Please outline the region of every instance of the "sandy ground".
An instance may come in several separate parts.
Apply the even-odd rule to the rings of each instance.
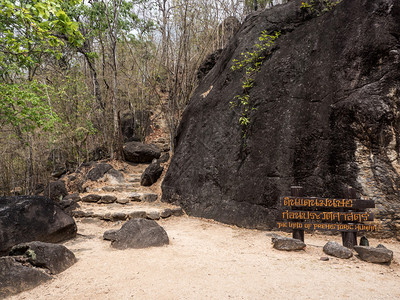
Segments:
[[[400,299],[400,266],[396,260],[400,261],[400,243],[392,240],[369,240],[372,246],[382,243],[394,251],[395,261],[389,266],[366,263],[354,257],[348,260],[332,258],[325,262],[320,260],[320,256],[325,256],[322,250],[323,245],[329,240],[339,241],[339,237],[306,234],[307,247],[305,251],[295,252],[281,252],[272,248],[270,232],[243,229],[210,221],[185,216],[166,219],[159,222],[166,230],[170,238],[170,245],[157,248],[121,251],[110,248],[109,242],[102,240],[101,236],[104,231],[111,228],[119,228],[121,224],[82,220],[78,221],[79,235],[76,239],[65,243],[67,247],[73,250],[79,261],[69,269],[58,275],[51,281],[32,290],[20,294],[8,299],[183,299]]]

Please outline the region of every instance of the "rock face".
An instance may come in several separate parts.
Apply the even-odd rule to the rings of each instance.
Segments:
[[[164,229],[153,220],[137,218],[138,219],[132,219],[128,221],[122,226],[120,230],[116,231],[105,231],[104,238],[112,241],[111,246],[116,249],[139,248],[145,248],[157,246],[162,246],[169,243],[169,239],[167,234]]]
[[[304,249],[306,246],[306,244],[300,240],[296,239],[279,236],[274,236],[272,239],[273,247],[278,250],[291,251],[295,251]]]
[[[15,245],[26,242],[35,241],[51,242],[56,243],[75,237],[77,230],[76,224],[73,218],[64,213],[61,208],[48,198],[37,196],[19,196],[17,197],[0,197],[0,255],[4,255]]]
[[[355,246],[354,249],[362,260],[373,263],[390,263],[393,259],[393,252],[390,250],[384,247],[379,247],[375,248],[363,246]]]
[[[46,243],[34,241],[34,242],[20,244],[13,247],[10,252],[10,256],[24,256],[31,265],[49,270],[51,274],[57,274],[62,272],[67,269],[71,266],[77,261],[74,254],[68,249],[65,246],[56,244]]]
[[[335,242],[329,241],[323,248],[323,250],[326,254],[340,258],[345,259],[351,258],[353,255],[352,251],[349,249]]]
[[[162,186],[164,201],[181,205],[188,214],[204,217],[239,226],[268,229],[275,226],[278,197],[290,193],[290,185],[302,185],[307,196],[343,197],[347,186],[352,186],[363,196],[377,198],[378,216],[390,220],[383,226],[395,232],[395,221],[400,219],[400,206],[398,192],[400,186],[399,141],[400,50],[400,1],[388,0],[361,0],[343,1],[334,8],[318,17],[309,18],[301,11],[301,0],[293,0],[284,5],[250,15],[224,50],[215,66],[199,85],[184,113],[176,135],[174,155]],[[260,35],[265,29],[270,35],[277,31],[282,32],[254,79],[252,87],[247,90],[249,97],[249,125],[239,125],[241,113],[232,109],[230,103],[238,95],[243,96],[244,70],[232,71],[233,59],[241,60],[241,52],[253,51]]]
[[[158,182],[157,181],[161,175],[164,169],[157,160],[153,160],[153,162],[146,168],[141,177],[141,185],[144,186],[150,186],[156,182]]]
[[[130,142],[125,144],[124,143],[123,150],[125,158],[126,161],[136,163],[147,163],[152,162],[153,158],[157,159],[161,156],[161,152],[156,146],[143,144],[139,142]]]
[[[12,257],[0,257],[0,299],[19,293],[23,291],[31,289],[51,279],[52,277],[44,272],[42,270],[25,266],[18,262]]]

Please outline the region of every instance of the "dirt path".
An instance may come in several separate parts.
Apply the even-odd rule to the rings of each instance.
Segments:
[[[119,228],[121,224],[98,221],[78,220],[79,237],[64,244],[74,252],[80,261],[48,283],[9,299],[121,299],[356,299],[400,299],[400,266],[396,261],[400,256],[400,243],[389,240],[379,241],[370,239],[371,246],[376,246],[380,241],[395,252],[395,260],[391,266],[370,264],[357,259],[341,260],[333,258],[326,262],[321,261],[322,247],[329,239],[339,241],[339,237],[316,235],[306,235],[307,247],[305,251],[291,253],[277,251],[271,247],[269,232],[243,229],[214,222],[185,216],[166,219],[159,222],[166,230],[170,238],[170,245],[158,248],[119,251],[110,248],[109,243],[101,238],[103,231],[112,228]]]

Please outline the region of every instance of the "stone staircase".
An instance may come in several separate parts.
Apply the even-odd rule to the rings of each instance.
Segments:
[[[77,197],[79,206],[70,212],[74,218],[94,218],[107,221],[121,221],[133,218],[146,218],[154,220],[158,220],[161,218],[167,218],[171,216],[180,216],[184,214],[182,208],[166,203],[160,202],[160,188],[150,187],[145,187],[140,185],[141,175],[149,164],[135,164],[127,170],[121,170],[125,180],[118,180],[111,179],[101,180],[90,185],[85,188],[85,192],[75,196]]]

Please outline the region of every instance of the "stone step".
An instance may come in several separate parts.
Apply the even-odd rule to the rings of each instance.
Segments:
[[[130,183],[134,183],[139,182],[139,184],[141,180],[141,176],[137,176],[139,177],[129,177],[125,180]]]
[[[154,202],[158,199],[158,195],[154,193],[136,192],[135,192],[127,195],[127,198],[135,202]]]
[[[182,208],[175,206],[165,204],[153,205],[145,205],[139,204],[122,205],[114,203],[109,205],[99,205],[91,203],[83,203],[79,209],[72,211],[72,216],[76,218],[97,218],[102,220],[113,221],[126,220],[134,218],[146,218],[155,220],[159,220],[161,218],[167,218],[171,216],[180,216],[184,214]]]
[[[130,192],[128,193],[111,194],[93,193],[85,194],[81,195],[80,201],[84,203],[108,204],[113,203],[124,204],[128,204],[131,202],[147,202],[149,203],[154,202],[158,199],[158,195],[154,193],[138,192]]]
[[[125,192],[133,192],[137,191],[137,189],[141,187],[140,182],[132,182],[132,183],[113,185],[108,185],[101,187],[86,187],[85,192],[88,193],[111,192],[120,192],[118,193]]]

